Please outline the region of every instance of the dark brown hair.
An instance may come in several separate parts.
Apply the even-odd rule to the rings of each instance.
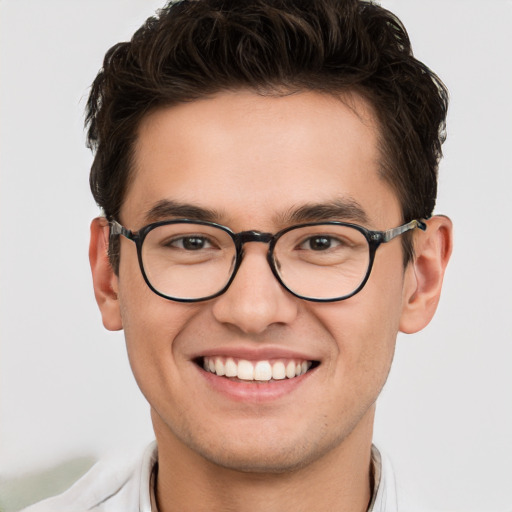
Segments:
[[[382,175],[395,191],[401,204],[404,221],[432,216],[437,192],[437,172],[445,130],[448,95],[443,83],[428,67],[414,58],[406,29],[392,13],[371,2],[359,0],[186,0],[170,3],[146,21],[129,42],[119,43],[107,51],[102,68],[94,81],[87,105],[88,146],[96,153],[90,176],[92,194],[109,219],[118,217],[131,176],[134,143],[141,120],[148,113],[157,108],[195,100],[221,91],[248,88],[265,95],[279,95],[308,90],[337,95],[354,92],[360,95],[372,105],[380,126]],[[404,236],[404,262],[408,261],[413,255],[411,238]],[[118,248],[111,244],[110,253],[114,271],[118,266]]]

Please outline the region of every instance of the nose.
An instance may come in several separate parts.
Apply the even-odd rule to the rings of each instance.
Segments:
[[[227,291],[216,299],[213,308],[213,313],[218,322],[234,325],[243,332],[249,334],[259,334],[263,332],[270,326],[276,324],[290,324],[296,317],[298,312],[299,300],[286,291],[279,283],[272,272],[266,258],[267,244],[250,243],[245,246],[245,254],[239,269],[233,281]]]

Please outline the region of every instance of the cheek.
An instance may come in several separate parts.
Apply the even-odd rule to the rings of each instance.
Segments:
[[[134,376],[142,392],[150,402],[155,391],[164,386],[170,386],[177,373],[175,370],[178,365],[184,362],[179,359],[180,352],[177,348],[176,340],[184,327],[195,314],[195,308],[189,305],[173,302],[160,297],[153,293],[146,284],[142,277],[138,265],[126,260],[120,269],[119,288],[118,294],[128,356]]]
[[[343,379],[356,389],[369,389],[380,390],[386,379],[392,362],[402,309],[403,270],[399,259],[399,266],[376,265],[368,282],[361,292],[346,301],[316,307],[316,315],[329,332],[334,341],[337,354],[337,372],[341,373]]]
[[[161,348],[170,347],[169,341],[173,340],[183,321],[189,315],[190,309],[186,305],[170,301],[155,294],[146,283],[142,275],[134,248],[126,247],[122,254],[119,271],[119,288],[118,295],[120,303],[120,308],[128,351],[139,351],[143,353],[150,353]]]
[[[338,359],[347,371],[353,369],[361,372],[376,371],[378,367],[388,365],[391,361],[398,329],[399,315],[388,308],[367,308],[354,299],[352,304],[346,303],[339,307],[337,311],[328,311],[321,314],[321,320],[335,342]]]
[[[166,411],[170,406],[172,410],[180,411],[183,406],[182,400],[183,384],[181,377],[184,368],[191,363],[183,357],[183,353],[179,340],[182,329],[190,320],[191,312],[185,308],[171,303],[165,307],[156,304],[154,298],[148,297],[147,301],[140,302],[135,308],[135,304],[125,304],[123,314],[129,321],[125,328],[125,338],[129,362],[135,379],[140,390],[153,409]],[[159,298],[155,295],[157,302]]]

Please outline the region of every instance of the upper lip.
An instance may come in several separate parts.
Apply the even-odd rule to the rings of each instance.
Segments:
[[[313,361],[318,361],[319,358],[307,353],[295,350],[278,347],[219,347],[206,349],[191,356],[193,360],[205,357],[231,357],[237,359],[243,359],[251,361],[257,361],[273,359],[289,359]]]

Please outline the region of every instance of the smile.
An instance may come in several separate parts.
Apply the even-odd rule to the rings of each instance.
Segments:
[[[218,376],[248,381],[268,382],[294,378],[302,375],[308,372],[316,363],[312,361],[290,359],[268,360],[251,361],[244,359],[239,359],[228,357],[212,356],[214,357],[204,357],[202,364],[205,371],[212,373]]]

